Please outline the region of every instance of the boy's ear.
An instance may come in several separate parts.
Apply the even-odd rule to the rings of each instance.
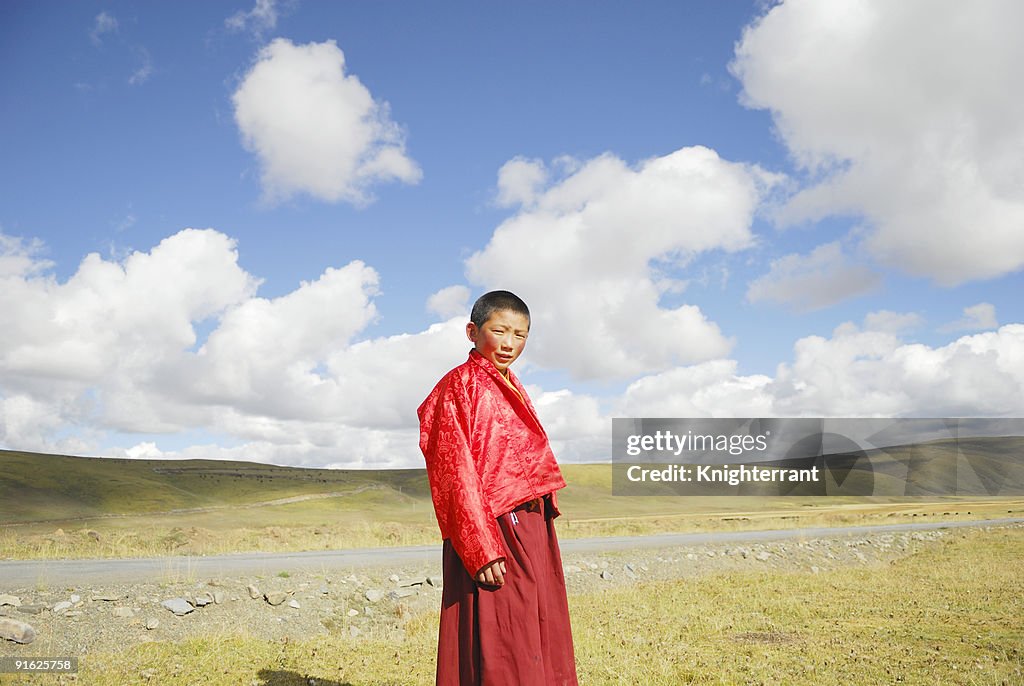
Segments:
[[[469,322],[466,326],[466,333],[467,337],[471,342],[475,343],[477,339],[478,334],[478,330],[476,326],[473,322]]]

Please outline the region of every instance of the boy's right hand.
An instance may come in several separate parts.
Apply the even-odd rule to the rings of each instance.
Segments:
[[[492,562],[482,568],[474,579],[479,583],[492,586],[502,586],[504,583],[504,576],[506,572],[505,560],[500,559]]]

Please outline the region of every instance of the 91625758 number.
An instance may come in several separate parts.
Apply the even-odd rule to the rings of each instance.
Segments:
[[[0,658],[0,673],[23,673],[34,672],[57,673],[74,673],[78,671],[78,657],[21,657],[7,656]]]

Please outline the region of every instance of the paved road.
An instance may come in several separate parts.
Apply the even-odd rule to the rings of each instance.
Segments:
[[[33,587],[39,584],[56,585],[78,585],[88,583],[124,583],[172,580],[176,578],[210,578],[249,575],[273,575],[283,570],[320,572],[327,570],[424,563],[435,564],[440,574],[440,545],[288,553],[251,553],[201,557],[176,557],[87,560],[0,561],[0,590]],[[563,554],[588,553],[715,544],[736,545],[801,538],[850,537],[900,532],[1024,523],[1024,518],[1005,518],[989,520],[914,523],[873,526],[833,527],[776,530],[652,535],[648,536],[565,539],[560,542]]]

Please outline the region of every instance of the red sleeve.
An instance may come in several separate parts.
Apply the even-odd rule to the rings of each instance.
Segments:
[[[501,535],[496,519],[484,497],[483,489],[472,450],[472,401],[457,374],[452,374],[438,390],[435,402],[426,402],[420,412],[421,430],[420,443],[425,459],[435,510],[442,535],[448,537],[470,575],[475,576],[486,564],[506,557]]]

